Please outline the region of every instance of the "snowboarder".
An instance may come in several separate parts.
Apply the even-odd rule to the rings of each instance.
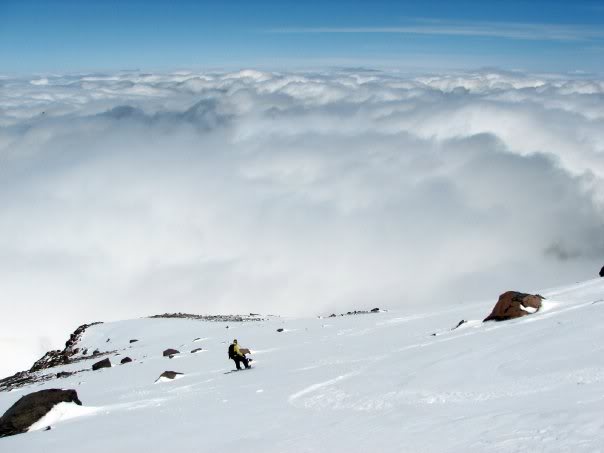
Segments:
[[[240,350],[237,339],[234,339],[232,344],[229,347],[228,354],[230,359],[234,360],[236,365],[237,370],[241,370],[240,362],[242,362],[247,370],[250,368],[249,361],[246,357],[244,353]]]

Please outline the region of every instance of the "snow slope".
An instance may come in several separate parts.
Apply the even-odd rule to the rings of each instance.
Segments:
[[[0,414],[25,393],[51,387],[75,388],[87,411],[64,411],[68,419],[61,421],[60,414],[49,414],[53,429],[0,439],[1,452],[131,452],[135,451],[222,452],[325,452],[334,451],[357,452],[382,451],[400,452],[545,451],[601,451],[604,440],[604,278],[541,293],[548,298],[544,310],[522,319],[498,323],[479,323],[490,311],[496,300],[423,313],[403,311],[320,319],[286,319],[270,317],[267,321],[226,324],[177,319],[139,319],[92,326],[80,341],[86,348],[117,349],[121,356],[111,357],[114,367],[95,372],[87,372],[0,395]],[[234,363],[227,360],[227,344],[234,338],[253,350],[254,370],[229,373]],[[180,380],[154,383],[165,369],[185,373]],[[184,353],[172,359],[162,357],[162,351],[172,346]],[[92,362],[81,362],[52,370],[77,370],[90,366]],[[125,354],[136,362],[118,365]],[[461,318],[471,321],[451,332]],[[200,346],[205,350],[192,355],[190,351]]]

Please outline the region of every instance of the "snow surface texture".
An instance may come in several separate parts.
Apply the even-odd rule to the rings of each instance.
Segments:
[[[0,78],[0,350],[0,377],[24,368],[48,350],[61,348],[66,334],[85,322],[125,319],[167,312],[216,313],[272,313],[307,316],[376,306],[393,307],[482,300],[511,288],[530,290],[597,276],[604,251],[601,232],[604,164],[604,81],[589,75],[529,74],[491,71],[426,75],[345,69],[294,73],[271,73],[258,71],[154,74],[135,72]]]
[[[604,365],[603,361],[604,279],[542,292],[548,298],[545,309],[527,317],[505,322],[476,322],[488,313],[495,301],[431,311],[403,311],[319,319],[271,319],[259,323],[225,324],[175,319],[142,319],[109,323],[89,328],[81,342],[90,349],[109,345],[136,359],[131,364],[90,372],[0,395],[0,411],[4,411],[26,392],[57,386],[77,389],[85,416],[52,422],[53,429],[0,439],[0,450],[20,452],[78,452],[84,445],[87,452],[175,451],[182,452],[373,452],[494,452],[597,452],[604,443]],[[254,369],[232,373],[233,363],[227,359],[227,345],[234,337],[253,350]],[[184,372],[182,379],[153,384],[165,369]],[[162,349],[176,346],[182,353],[173,359],[161,357]],[[73,371],[87,364],[79,363],[55,369]],[[450,330],[461,318],[471,320],[455,330]],[[187,353],[202,344],[205,354]],[[278,327],[287,327],[287,332],[275,332]]]

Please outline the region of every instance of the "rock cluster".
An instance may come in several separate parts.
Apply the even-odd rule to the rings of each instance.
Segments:
[[[343,316],[355,315],[364,314],[375,313],[379,313],[380,309],[376,307],[368,311],[369,310],[363,310],[347,311],[349,312],[339,314],[339,316]],[[334,313],[332,313],[329,317],[329,318],[333,318],[338,316]]]
[[[163,314],[150,316],[150,318],[175,318],[192,319],[205,321],[218,322],[237,322],[258,321],[262,321],[265,319],[258,317],[242,315],[200,315],[184,313],[165,313]]]

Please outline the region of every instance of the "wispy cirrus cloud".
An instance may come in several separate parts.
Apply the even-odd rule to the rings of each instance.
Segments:
[[[385,26],[373,27],[369,26],[351,27],[291,27],[275,28],[268,31],[272,33],[301,33],[324,34],[367,33],[398,34],[431,35],[477,37],[485,37],[518,40],[551,41],[567,42],[576,41],[597,41],[604,40],[604,30],[600,27],[575,24],[516,23],[512,22],[470,21],[457,21],[416,19],[406,24],[398,26]]]

